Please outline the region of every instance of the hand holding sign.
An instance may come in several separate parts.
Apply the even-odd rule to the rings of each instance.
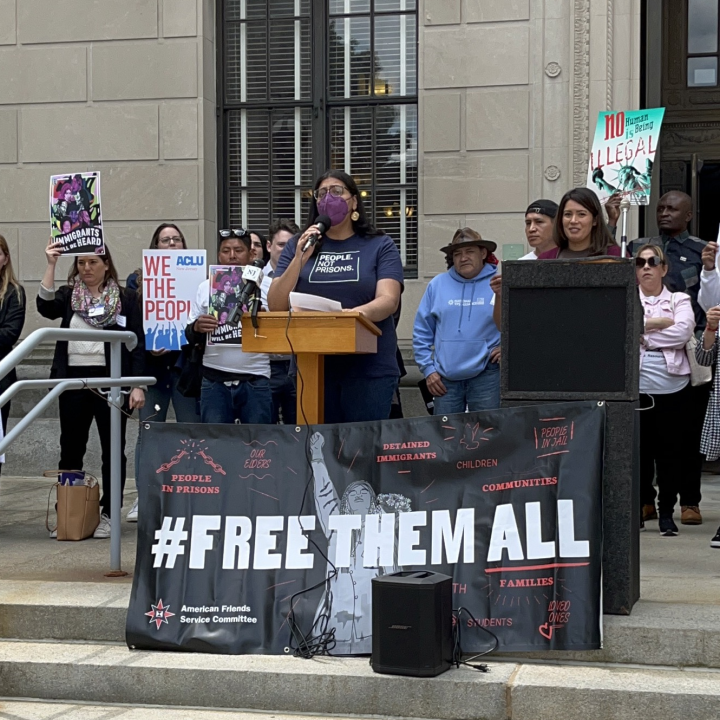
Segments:
[[[55,267],[59,258],[63,253],[63,242],[54,242],[51,236],[45,251],[48,263],[49,266]]]
[[[714,269],[716,262],[716,258],[718,250],[718,242],[709,242],[702,251],[702,256],[703,268],[708,271],[710,271]]]

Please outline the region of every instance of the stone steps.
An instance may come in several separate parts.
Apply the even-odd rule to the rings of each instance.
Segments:
[[[720,669],[720,607],[708,605],[681,605],[640,601],[630,617],[604,616],[604,648],[598,651],[570,653],[554,653],[500,656],[505,661],[531,660],[537,662],[551,662],[566,661],[587,664],[604,663],[686,668],[705,668]],[[0,638],[32,641],[50,639],[69,642],[105,642],[124,643],[125,617],[131,590],[130,583],[39,582],[41,581],[3,581],[0,585]]]
[[[15,720],[52,720],[61,717],[71,720],[99,720],[110,717],[126,720],[219,720],[268,720],[266,713],[239,712],[228,710],[220,711],[216,709],[211,710],[194,708],[144,707],[122,704],[109,705],[79,704],[64,702],[55,702],[51,703],[35,700],[13,701],[4,701],[0,698],[0,718],[11,718]],[[275,720],[320,720],[320,716],[304,716],[280,714],[270,716]],[[335,715],[335,720],[351,720]]]
[[[366,659],[319,658],[311,662],[289,657],[259,656],[235,656],[131,651],[117,644],[4,641],[0,642],[0,687],[5,698],[31,698],[100,704],[131,702],[135,705],[176,706],[310,714],[375,715],[380,717],[490,720],[633,720],[651,716],[655,720],[673,720],[686,717],[707,720],[720,716],[720,674],[716,671],[664,669],[643,667],[543,665],[493,662],[489,674],[461,667],[431,680],[374,674]]]

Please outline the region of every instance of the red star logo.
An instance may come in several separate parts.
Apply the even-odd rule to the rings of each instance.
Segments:
[[[169,612],[170,605],[164,606],[161,598],[157,604],[158,605],[151,604],[152,610],[144,614],[151,618],[150,623],[155,622],[158,630],[163,623],[168,624],[168,618],[175,616],[175,613]]]

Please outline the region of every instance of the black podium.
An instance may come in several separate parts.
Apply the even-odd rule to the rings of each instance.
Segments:
[[[594,258],[581,260],[519,261],[503,262],[501,395],[503,407],[563,401],[594,400],[607,403],[607,422],[603,477],[603,596],[605,613],[627,615],[640,596],[639,549],[640,498],[639,493],[639,340],[642,330],[642,308],[639,301],[634,264],[629,260]]]

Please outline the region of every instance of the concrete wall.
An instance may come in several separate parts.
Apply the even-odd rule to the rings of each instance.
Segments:
[[[420,92],[419,162],[421,227],[418,281],[407,281],[400,337],[405,345],[411,340],[414,311],[429,279],[446,268],[440,250],[458,227],[469,225],[499,244],[498,255],[507,259],[526,253],[522,215],[529,202],[544,196],[558,201],[567,189],[585,183],[589,153],[589,141],[599,110],[638,108],[640,91],[640,0],[424,0],[419,6],[420,42],[419,84]]]
[[[108,240],[123,275],[135,269],[157,223],[176,220],[193,246],[214,247],[216,210],[214,0],[64,0],[0,0],[0,230],[8,239],[23,283],[33,295],[45,266],[43,249],[49,232],[48,187],[50,174],[99,168]],[[419,121],[420,227],[419,280],[407,281],[400,336],[404,346],[410,342],[414,312],[428,280],[445,267],[439,250],[458,226],[469,225],[500,244],[499,256],[514,257],[524,249],[523,212],[529,201],[542,196],[557,199],[571,186],[584,183],[590,134],[599,110],[637,108],[639,98],[640,0],[419,0]],[[26,330],[39,324],[32,310]],[[68,261],[59,264],[58,277],[66,273]]]
[[[214,245],[216,208],[214,0],[32,0],[0,0],[0,232],[8,239],[16,269],[32,298],[45,268],[44,249],[49,233],[49,179],[52,174],[100,169],[104,219],[108,243],[123,277],[139,265],[141,249],[148,246],[154,228],[162,221],[178,222],[191,246]],[[31,303],[25,334],[41,324]],[[69,260],[58,263],[58,279],[68,274]]]

